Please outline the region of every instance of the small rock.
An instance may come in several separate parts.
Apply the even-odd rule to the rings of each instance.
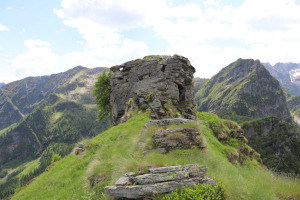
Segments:
[[[116,181],[115,185],[118,186],[124,186],[129,184],[130,182],[130,181],[129,177],[124,176],[126,177],[121,177]]]
[[[85,150],[82,148],[75,148],[75,155],[77,155],[83,152]]]

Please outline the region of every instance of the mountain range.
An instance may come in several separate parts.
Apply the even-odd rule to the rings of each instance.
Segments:
[[[267,170],[267,168],[278,173],[289,173],[292,177],[300,173],[300,126],[296,123],[300,116],[300,99],[298,93],[297,65],[286,67],[272,66],[253,59],[239,59],[226,67],[210,79],[195,78],[192,84],[180,68],[192,67],[188,59],[177,55],[172,57],[160,56],[150,56],[130,62],[130,70],[114,67],[114,76],[116,81],[128,82],[127,77],[135,77],[136,70],[146,66],[148,71],[142,80],[150,83],[137,94],[139,98],[130,98],[124,103],[125,111],[130,113],[128,121],[108,129],[108,120],[97,121],[97,110],[92,91],[97,78],[105,68],[90,69],[79,66],[60,74],[38,77],[31,77],[4,85],[0,89],[0,198],[25,199],[113,199],[105,193],[105,187],[113,184],[125,174],[137,174],[145,177],[150,167],[190,164],[200,164],[208,167],[208,175],[214,179],[218,185],[222,182],[225,186],[226,199],[300,199],[300,188],[299,179],[291,179],[283,178]],[[172,92],[179,95],[181,100],[190,95],[177,81],[182,79],[188,84],[194,85],[195,102],[197,106],[197,119],[188,123],[168,125],[163,127],[147,125],[151,119],[151,109],[161,113],[163,108],[169,109],[169,104],[177,108],[178,104],[175,97],[168,99],[159,95],[167,90],[154,88],[152,82],[157,84],[157,77],[151,76],[152,72],[171,77],[173,70],[178,71],[177,79],[167,77],[168,85],[179,85]],[[200,134],[192,146],[186,147],[184,133],[181,129],[192,129]],[[279,78],[287,72],[292,73],[290,87],[284,86],[285,82]],[[124,187],[135,186],[140,187],[139,183],[127,182]],[[167,151],[160,145],[170,145]],[[139,105],[143,103],[143,109],[139,110]],[[116,85],[111,82],[107,87]],[[162,123],[166,123],[167,119],[162,119]],[[161,104],[159,98],[164,98]],[[176,116],[182,116],[177,111]],[[153,87],[149,91],[146,87]]]
[[[298,99],[294,96],[287,102],[286,96],[280,84],[258,60],[246,59],[239,59],[223,69],[200,87],[196,94],[196,101],[198,105],[198,111],[203,112],[211,112],[216,114],[221,117],[239,122],[244,131],[245,135],[249,142],[248,144],[261,154],[264,164],[268,167],[276,171],[283,171],[300,174],[300,158],[299,154],[300,148],[300,130],[297,124],[295,124],[291,115],[289,108],[296,110],[300,105]]]
[[[93,137],[106,128],[108,123],[107,120],[97,122],[97,111],[92,91],[94,85],[99,75],[105,68],[98,68],[90,69],[79,66],[65,72],[49,76],[31,77],[7,84],[0,88],[0,116],[1,120],[0,141],[0,169],[2,168],[4,184],[0,184],[0,196],[4,197],[11,193],[16,187],[16,182],[24,184],[31,179],[45,170],[50,163],[54,154],[58,154],[63,157],[72,151],[76,143],[84,138]],[[34,162],[38,163],[32,171],[21,179],[15,176],[23,171],[28,164]],[[4,173],[4,168],[7,173]]]

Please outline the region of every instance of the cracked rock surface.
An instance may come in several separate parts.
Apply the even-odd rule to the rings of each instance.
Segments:
[[[205,176],[207,169],[205,166],[201,166],[197,164],[187,164],[189,165],[184,165],[161,167],[149,168],[147,173],[140,175],[135,175],[135,173],[128,173],[124,176],[119,178],[114,186],[107,186],[105,189],[105,193],[118,199],[152,199],[155,195],[163,193],[167,193],[175,190],[183,186],[192,187],[198,184],[207,184],[216,185],[216,183],[211,179]]]
[[[115,125],[123,122],[130,118],[130,112],[134,110],[147,110],[153,119],[159,119],[181,117],[188,119],[195,119],[196,116],[192,80],[195,69],[190,63],[188,59],[182,56],[176,55],[171,56],[147,56],[142,59],[139,59],[124,63],[124,64],[111,67],[112,72],[113,71],[110,84],[111,88],[110,103],[112,108],[111,113],[111,123]]]

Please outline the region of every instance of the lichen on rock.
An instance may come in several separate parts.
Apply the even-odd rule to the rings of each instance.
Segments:
[[[192,82],[195,69],[190,63],[188,59],[178,55],[172,56],[147,56],[142,59],[127,62],[121,65],[110,67],[113,72],[111,79],[111,88],[110,103],[112,108],[111,113],[111,121],[113,125],[126,121],[135,111],[140,110],[148,111],[150,116],[154,119],[161,119],[166,118],[181,117],[189,119],[195,119],[195,107]]]

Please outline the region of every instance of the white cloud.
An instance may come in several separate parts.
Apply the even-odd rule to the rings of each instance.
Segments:
[[[63,57],[64,65],[69,67],[79,65],[93,67],[109,67],[113,65],[121,64],[123,62],[127,62],[128,58],[133,57],[132,59],[138,57],[142,57],[146,55],[147,51],[147,46],[142,42],[138,42],[126,39],[119,45],[105,46],[107,47],[101,48],[91,49],[84,51],[72,52],[68,54]],[[131,56],[134,55],[135,57]]]
[[[300,49],[300,11],[300,6],[295,4],[294,0],[267,0],[263,1],[257,0],[246,0],[238,7],[224,6],[204,7],[194,4],[187,5],[174,8],[170,8],[171,13],[182,13],[178,15],[174,14],[173,19],[165,18],[158,23],[153,25],[154,29],[160,37],[164,38],[170,45],[166,52],[168,54],[177,53],[188,57],[197,69],[197,76],[206,77],[211,76],[230,63],[241,57],[248,58],[259,59],[264,62],[300,62],[300,58],[297,54]],[[243,45],[237,46],[234,44],[222,44],[222,41],[230,41],[235,40],[239,41]],[[215,40],[220,41],[220,44],[211,42]],[[214,1],[208,1],[205,3],[211,3]]]
[[[18,76],[22,75],[23,77],[49,74],[58,69],[58,63],[59,59],[57,55],[52,52],[50,46],[51,46],[49,42],[38,40],[25,40],[24,44],[27,48],[27,52],[23,54],[16,56],[12,62],[13,70],[14,68],[15,72]]]
[[[0,31],[5,31],[9,30],[7,27],[1,24],[0,25]]]
[[[241,57],[259,59],[265,62],[300,62],[300,58],[297,54],[300,46],[300,6],[295,4],[296,0],[246,0],[238,7],[227,5],[223,6],[216,0],[206,0],[203,7],[196,2],[178,6],[170,0],[129,0],[125,1],[121,0],[63,0],[61,4],[62,8],[53,11],[64,20],[65,25],[76,28],[85,41],[79,41],[83,46],[84,50],[70,53],[64,56],[64,63],[69,66],[81,64],[91,66],[109,65],[144,56],[148,51],[146,37],[141,41],[130,40],[124,36],[124,31],[133,31],[137,28],[152,27],[158,38],[165,40],[169,44],[164,54],[180,54],[189,58],[197,70],[197,76],[206,77],[211,76],[230,63]],[[238,41],[238,44],[231,44],[230,41]]]
[[[215,0],[205,0],[204,3],[206,5],[211,6],[215,6],[219,5],[219,2]]]

